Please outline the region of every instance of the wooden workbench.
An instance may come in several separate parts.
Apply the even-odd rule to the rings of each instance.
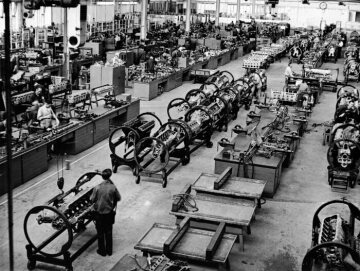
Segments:
[[[241,238],[243,234],[243,229],[250,233],[250,225],[255,215],[256,204],[245,201],[241,201],[238,199],[217,199],[213,197],[204,195],[198,195],[193,199],[195,199],[198,211],[194,212],[181,208],[176,211],[170,211],[170,214],[176,216],[176,224],[179,225],[184,218],[190,218],[198,221],[204,226],[200,227],[206,229],[211,229],[212,225],[217,225],[220,223],[226,223],[226,233],[229,233],[237,235]]]
[[[253,200],[255,201],[255,204],[257,204],[261,197],[264,190],[266,184],[266,180],[259,180],[247,178],[237,177],[231,177],[224,182],[220,188],[215,189],[215,183],[221,175],[218,174],[201,173],[197,180],[193,183],[192,188],[198,194],[213,194],[223,196],[228,196],[236,198],[241,198]]]

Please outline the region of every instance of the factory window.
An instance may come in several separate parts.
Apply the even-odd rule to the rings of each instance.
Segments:
[[[349,11],[349,16],[348,21],[351,22],[360,22],[360,11]]]

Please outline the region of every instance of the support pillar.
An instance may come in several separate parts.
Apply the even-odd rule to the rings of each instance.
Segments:
[[[219,24],[220,7],[220,0],[216,0],[216,6],[215,21],[215,26],[218,26]]]
[[[190,25],[191,9],[191,0],[187,0],[186,3],[186,19],[185,30],[188,34],[190,31]]]
[[[141,24],[140,35],[140,39],[145,40],[147,35],[147,16],[148,0],[142,0],[141,7]]]
[[[241,18],[240,14],[241,10],[241,0],[237,0],[237,5],[236,18],[237,23]]]
[[[256,0],[252,0],[252,17],[255,18],[255,6]]]
[[[68,80],[69,78],[69,53],[68,42],[69,37],[68,32],[68,9],[66,8],[63,9],[64,15],[64,19],[63,17],[64,25],[64,44],[63,53],[64,57],[63,72],[63,77]]]

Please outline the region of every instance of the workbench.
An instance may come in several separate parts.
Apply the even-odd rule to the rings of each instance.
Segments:
[[[197,225],[196,227],[201,229],[212,230],[221,223],[226,223],[226,233],[237,235],[243,241],[243,233],[244,229],[249,235],[251,233],[251,229],[250,225],[255,216],[256,205],[250,201],[228,198],[218,198],[207,195],[200,195],[192,196],[196,203],[198,210],[196,211],[189,210],[183,206],[181,199],[177,200],[174,200],[170,214],[176,216],[176,224],[179,225],[183,219],[188,218],[195,221]],[[192,190],[182,193],[183,194],[190,194]]]
[[[229,157],[224,157],[224,152],[228,151],[224,149],[217,154],[214,159],[215,161],[215,167],[214,174],[220,174],[228,167],[232,167],[232,176],[243,177],[248,177],[252,179],[266,180],[267,182],[264,191],[264,195],[268,197],[273,197],[276,192],[279,185],[283,166],[288,166],[294,157],[294,154],[299,144],[299,139],[293,138],[287,138],[288,144],[289,142],[290,153],[283,153],[275,152],[270,158],[266,158],[255,153],[250,162],[245,165],[241,163],[239,159],[235,159],[233,155]],[[234,154],[240,151],[246,151],[251,143],[251,138],[244,133],[241,133],[233,138],[229,143],[234,145]],[[261,116],[260,122],[258,126],[263,135],[267,128],[262,129],[275,118],[275,114],[266,110],[261,110],[260,114]],[[295,123],[291,120],[285,124],[290,128],[286,132],[280,131],[276,131],[275,134],[281,138],[285,138],[285,135],[289,132],[295,132],[299,134],[305,123]],[[289,111],[293,111],[291,108]]]
[[[25,183],[48,169],[48,148],[54,145],[60,147],[64,153],[75,155],[89,148],[107,138],[111,130],[112,126],[120,125],[127,121],[136,117],[139,113],[140,100],[134,98],[130,104],[114,109],[107,109],[100,106],[88,111],[99,116],[87,122],[81,122],[71,126],[67,129],[54,135],[48,140],[44,140],[35,145],[24,149],[13,154],[12,161],[12,176],[13,188]],[[0,185],[0,195],[6,194],[6,156],[0,157],[0,174],[1,178]]]
[[[236,198],[253,200],[256,205],[260,208],[260,200],[266,184],[266,180],[259,180],[247,178],[237,177],[231,177],[231,168],[227,167],[221,174],[217,174],[201,173],[197,180],[193,183],[192,188],[198,195],[205,194],[209,194],[217,196],[231,197]]]

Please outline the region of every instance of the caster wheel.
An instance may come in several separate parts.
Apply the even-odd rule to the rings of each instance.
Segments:
[[[182,160],[182,165],[187,165],[190,161],[190,156],[185,156]]]
[[[206,143],[206,147],[208,148],[212,148],[213,146],[213,142],[210,141]]]
[[[233,115],[232,120],[236,120],[238,116],[238,112],[237,112]]]
[[[356,177],[351,177],[349,184],[350,187],[353,188],[355,187],[356,183]]]
[[[322,145],[325,146],[326,144],[325,140],[325,136],[323,136]]]
[[[246,111],[250,110],[250,105],[245,105],[245,110],[248,110]]]
[[[27,266],[28,270],[32,270],[35,269],[36,265],[36,261],[31,261],[29,260],[27,264]]]
[[[228,129],[227,125],[224,125],[222,130],[225,132],[229,131],[228,130]]]
[[[137,176],[135,182],[137,184],[141,183],[140,182],[140,176]]]
[[[132,171],[133,175],[136,176],[137,176],[137,173],[136,168],[133,168]]]
[[[113,173],[117,173],[117,169],[118,167],[117,166],[113,166],[112,169]]]
[[[162,187],[165,188],[166,188],[167,184],[167,175],[165,171],[163,171],[162,174],[162,179],[163,179],[162,183]]]
[[[332,179],[329,175],[328,180],[328,184],[331,185],[332,183]]]

